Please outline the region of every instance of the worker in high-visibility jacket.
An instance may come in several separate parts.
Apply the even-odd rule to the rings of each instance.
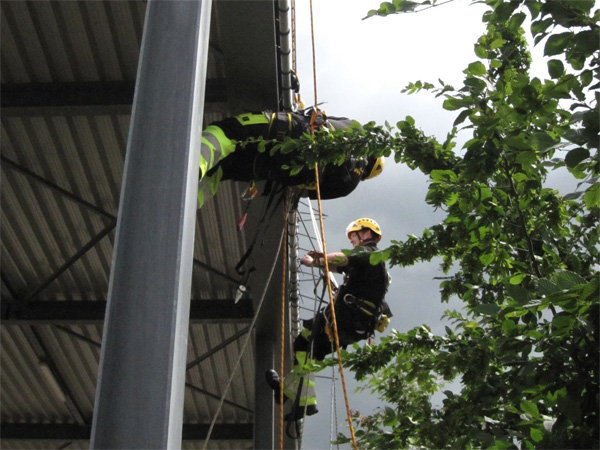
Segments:
[[[259,113],[247,113],[232,117],[213,123],[204,129],[201,141],[200,180],[206,175],[210,177],[218,174],[222,180],[248,181],[269,180],[277,182],[285,186],[295,186],[305,189],[304,195],[314,198],[315,178],[313,170],[306,167],[296,174],[291,175],[290,170],[282,167],[290,164],[294,157],[293,153],[274,152],[271,156],[268,143],[266,150],[260,152],[258,142],[246,142],[250,138],[281,141],[287,136],[294,138],[310,132],[310,124],[311,116],[301,112],[274,112],[266,111]],[[330,164],[321,169],[319,174],[321,198],[328,199],[346,196],[356,188],[360,181],[372,178],[380,174],[384,166],[384,157],[367,157],[357,158],[350,155],[342,165]],[[330,129],[345,129],[353,125],[350,119],[323,115],[321,126]]]
[[[384,262],[370,264],[370,255],[377,250],[377,244],[381,238],[381,230],[376,221],[368,218],[361,218],[349,223],[346,233],[353,247],[351,252],[335,252],[327,255],[328,269],[344,274],[344,282],[339,288],[335,296],[334,305],[339,342],[341,348],[372,336],[375,330],[383,331],[392,314],[385,298],[390,279]],[[313,373],[315,372],[314,361],[321,361],[329,354],[335,352],[332,322],[331,305],[326,305],[314,318],[304,321],[304,328],[294,342],[296,364],[289,375],[285,377],[283,386],[284,398],[293,400],[292,410],[287,416],[287,420],[297,420],[307,415],[311,415],[317,412]],[[301,264],[311,267],[325,268],[324,254],[316,252],[309,252],[300,260]],[[273,370],[269,370],[266,374],[268,384],[275,390],[275,400],[279,402],[281,385],[278,374]]]

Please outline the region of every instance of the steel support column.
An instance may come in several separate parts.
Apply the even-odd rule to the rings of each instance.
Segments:
[[[92,429],[91,448],[101,449],[181,448],[184,385],[199,161],[199,143],[202,121],[211,0],[185,2],[150,0],[147,7],[125,164],[108,296],[108,300]]]
[[[273,436],[274,432],[274,420],[278,420],[279,415],[274,415],[273,401],[274,397],[273,391],[267,384],[265,378],[265,374],[267,370],[274,368],[274,348],[275,342],[272,336],[256,335],[256,346],[257,350],[255,358],[255,401],[254,424],[254,447],[258,449],[270,449],[278,447],[279,445],[274,446]]]

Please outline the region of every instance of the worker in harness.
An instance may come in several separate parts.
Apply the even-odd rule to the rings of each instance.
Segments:
[[[370,263],[370,255],[377,250],[377,244],[381,238],[381,230],[376,221],[368,218],[361,218],[350,223],[347,228],[346,233],[353,247],[351,252],[336,252],[327,255],[328,267],[333,271],[344,274],[344,281],[337,291],[334,301],[339,343],[341,348],[372,336],[375,330],[382,331],[392,315],[389,307],[384,298],[390,282],[384,261],[374,265]],[[331,305],[327,305],[312,319],[303,321],[304,327],[301,333],[294,341],[295,367],[285,379],[284,388],[284,399],[291,399],[294,404],[292,411],[287,417],[288,421],[301,419],[305,415],[311,415],[317,412],[315,391],[311,368],[314,361],[322,361],[326,356],[334,351],[332,346],[333,338]],[[324,268],[325,264],[323,253],[311,251],[299,261],[306,266]],[[275,399],[279,402],[281,385],[278,374],[273,370],[269,370],[266,375],[268,384],[275,390]]]
[[[311,132],[311,121],[326,129],[347,129],[353,124],[350,119],[338,117],[328,117],[323,113],[309,114],[313,109],[301,112],[276,112],[246,113],[210,124],[203,132],[201,142],[200,178],[217,176],[224,180],[229,179],[239,181],[271,180],[285,186],[296,186],[304,195],[315,199],[315,175],[313,170],[306,167],[292,176],[289,169],[298,155],[293,153],[270,152],[271,142],[263,149],[255,139],[261,138],[265,141],[281,141],[287,136],[296,138]],[[380,174],[384,166],[384,157],[365,157],[357,158],[349,155],[341,165],[330,164],[321,169],[319,176],[321,199],[330,199],[346,196],[356,188],[360,181],[372,178]],[[255,140],[248,143],[249,138]]]

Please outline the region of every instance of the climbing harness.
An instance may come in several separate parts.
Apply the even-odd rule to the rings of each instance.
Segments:
[[[327,117],[325,112],[320,110],[316,107],[312,110],[310,121],[310,127],[314,134],[314,130],[318,129],[324,126],[327,121]]]
[[[272,112],[269,122],[269,130],[268,134],[269,138],[272,138],[281,141],[292,131],[292,117],[290,113],[284,112]]]

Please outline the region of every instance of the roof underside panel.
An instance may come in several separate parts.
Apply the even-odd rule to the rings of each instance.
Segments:
[[[113,248],[138,61],[143,34],[146,1],[1,1],[0,6],[2,83],[0,220],[2,321],[0,328],[1,428],[2,448],[25,449],[88,449]],[[266,198],[255,199],[250,206],[240,198],[248,184],[225,181],[197,212],[184,409],[183,448],[200,448],[224,395],[209,448],[246,449],[253,447],[255,333],[249,330],[258,289],[235,304],[236,293],[246,274],[235,269],[256,236]],[[267,0],[213,2],[204,117],[205,124],[248,110],[276,109],[278,104],[274,4]],[[249,207],[248,220],[241,230],[236,226]],[[258,267],[252,276],[263,279],[266,268]],[[269,253],[272,243],[267,238],[260,251]]]

